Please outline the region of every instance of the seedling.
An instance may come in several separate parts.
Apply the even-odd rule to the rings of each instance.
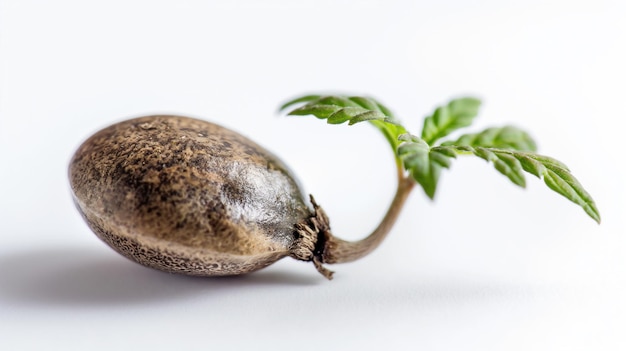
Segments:
[[[374,99],[365,97],[308,95],[289,101],[280,108],[293,116],[312,115],[331,124],[354,124],[366,122],[378,129],[387,140],[394,155],[398,181],[396,193],[382,221],[371,234],[356,242],[342,240],[332,235],[327,215],[311,196],[309,205],[293,177],[281,161],[256,143],[230,130],[208,122],[180,116],[150,116],[123,121],[99,131],[81,145],[71,161],[69,175],[75,203],[91,229],[104,241],[121,254],[143,265],[169,272],[203,276],[244,274],[263,268],[286,256],[313,263],[319,272],[330,280],[333,273],[323,265],[354,261],[372,252],[389,233],[411,191],[418,185],[431,200],[435,196],[441,172],[459,155],[473,155],[492,163],[497,170],[518,186],[525,187],[525,172],[544,180],[548,187],[581,207],[596,222],[600,223],[600,215],[594,201],[564,164],[552,158],[537,154],[535,141],[524,130],[510,126],[489,128],[477,133],[464,134],[454,140],[445,139],[453,132],[471,125],[478,112],[480,100],[469,97],[456,99],[438,108],[425,119],[420,135],[411,134],[386,107]]]
[[[526,186],[525,173],[529,173],[543,180],[548,187],[581,207],[594,220],[600,224],[600,214],[592,198],[563,163],[553,158],[537,154],[535,142],[527,132],[512,126],[488,128],[480,132],[464,134],[454,140],[445,140],[451,133],[471,125],[478,112],[481,102],[477,98],[467,97],[455,99],[435,109],[434,113],[424,119],[423,127],[419,136],[410,133],[388,108],[373,98],[354,96],[333,96],[307,95],[288,101],[280,109],[289,111],[288,115],[297,116],[310,115],[326,120],[328,124],[354,124],[368,122],[378,129],[385,137],[394,155],[397,168],[398,184],[396,194],[386,215],[376,229],[362,241],[348,242],[335,238],[327,225],[322,227],[325,244],[318,257],[321,263],[337,263],[354,261],[368,254],[381,243],[392,227],[406,199],[415,185],[419,185],[430,199],[434,198],[442,170],[450,167],[452,161],[459,155],[473,155],[492,163],[495,169],[521,188]],[[313,201],[314,206],[320,214],[320,222],[328,223],[325,215]]]

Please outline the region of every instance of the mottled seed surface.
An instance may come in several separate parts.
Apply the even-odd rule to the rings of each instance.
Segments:
[[[92,230],[104,241],[125,256],[142,264],[165,271],[195,275],[226,275],[246,273],[262,268],[289,254],[298,243],[294,225],[310,216],[310,212],[295,181],[281,161],[254,142],[230,130],[208,122],[179,116],[149,116],[121,122],[99,131],[80,146],[70,164],[69,175],[75,203]]]

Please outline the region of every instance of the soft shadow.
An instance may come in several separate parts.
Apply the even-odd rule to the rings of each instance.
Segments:
[[[43,250],[19,252],[0,257],[0,299],[4,300],[14,307],[23,306],[68,306],[72,307],[150,304],[156,302],[173,301],[199,295],[218,294],[252,286],[257,287],[282,285],[289,286],[315,285],[323,282],[323,278],[311,275],[299,275],[284,271],[268,269],[243,276],[214,278],[192,277],[165,273],[141,266],[114,253],[101,250],[86,250],[82,248],[53,248]]]
[[[418,282],[415,281],[407,282],[404,291],[409,291],[409,297],[420,301],[436,302],[440,301],[448,303],[475,303],[481,301],[520,300],[527,300],[533,297],[537,292],[537,288],[529,285],[509,283],[498,281],[479,281],[461,277],[453,276],[454,277],[426,278]]]

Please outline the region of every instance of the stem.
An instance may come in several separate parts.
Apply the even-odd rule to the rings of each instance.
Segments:
[[[398,185],[396,193],[386,214],[376,229],[368,236],[358,241],[346,241],[333,236],[328,230],[324,247],[322,251],[322,263],[334,264],[335,263],[344,263],[357,260],[367,255],[377,248],[383,241],[395,223],[402,209],[407,198],[416,183],[412,178],[406,177],[399,177]]]
[[[369,254],[381,244],[395,223],[407,199],[416,183],[411,177],[405,176],[401,163],[397,162],[398,185],[396,193],[388,210],[378,227],[369,235],[361,240],[352,242],[340,239],[332,235],[328,218],[323,209],[317,204],[311,195],[311,201],[314,208],[314,214],[302,222],[296,224],[298,238],[292,248],[290,254],[293,258],[304,261],[312,261],[318,271],[328,279],[332,279],[333,272],[325,268],[323,264],[345,263],[357,260]]]

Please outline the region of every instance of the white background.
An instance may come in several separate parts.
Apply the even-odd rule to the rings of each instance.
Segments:
[[[427,350],[626,350],[626,261],[623,121],[626,114],[626,6],[619,1],[139,1],[0,1],[0,350],[171,349],[230,350],[422,349]],[[563,160],[596,199],[604,220],[599,227],[577,207],[549,190],[542,182],[529,176],[527,190],[517,188],[480,159],[460,158],[443,177],[434,203],[417,188],[388,240],[374,254],[356,263],[334,266],[336,279],[327,282],[308,264],[286,259],[258,273],[236,278],[202,279],[171,275],[144,268],[117,255],[90,232],[72,205],[66,174],[68,160],[81,142],[99,128],[128,117],[157,113],[175,113],[208,119],[244,133],[282,157],[330,214],[335,234],[349,240],[364,236],[378,223],[396,187],[393,162],[383,139],[370,126],[330,126],[311,117],[289,118],[276,116],[277,105],[296,94],[323,91],[373,95],[388,104],[416,134],[425,115],[450,98],[470,93],[485,100],[474,130],[493,125],[514,124],[531,131],[543,153]]]

